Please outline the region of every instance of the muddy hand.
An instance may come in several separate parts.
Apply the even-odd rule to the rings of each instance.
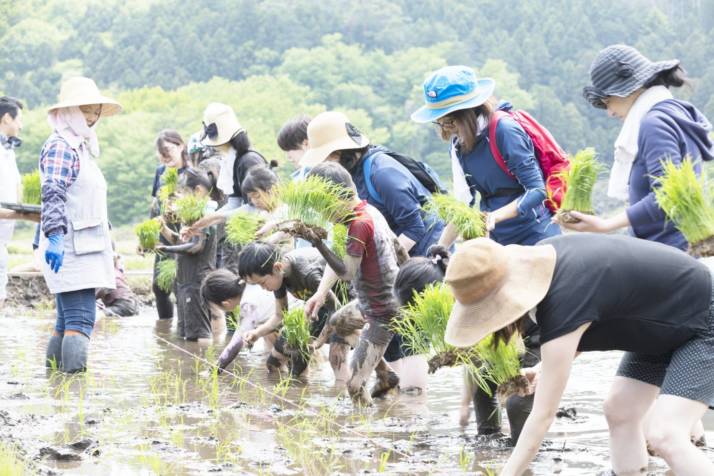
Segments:
[[[540,366],[534,366],[536,367],[525,368],[521,369],[521,374],[528,380],[529,384],[528,390],[525,395],[520,396],[525,396],[533,394],[535,392],[540,373]]]

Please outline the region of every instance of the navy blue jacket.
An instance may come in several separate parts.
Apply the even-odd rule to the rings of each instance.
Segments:
[[[490,149],[488,127],[479,133],[473,150],[463,155],[455,143],[456,152],[475,203],[477,191],[480,196],[480,209],[485,212],[494,211],[516,200],[518,204],[518,217],[500,222],[490,234],[491,238],[503,245],[513,244],[532,245],[543,239],[560,234],[559,226],[551,223],[551,213],[543,204],[546,197],[544,178],[530,138],[520,125],[514,120],[505,116],[498,123],[496,131],[496,139],[498,147],[508,168],[516,178],[510,177],[499,167]],[[505,110],[511,109],[510,103],[503,103],[499,108]]]
[[[689,244],[679,230],[668,220],[656,201],[653,189],[657,187],[656,178],[663,174],[662,160],[668,160],[678,164],[687,156],[692,157],[697,175],[701,173],[701,160],[714,160],[714,149],[709,135],[711,125],[705,116],[690,103],[670,98],[657,104],[642,118],[638,139],[638,153],[633,164],[629,180],[629,206],[626,211],[634,235],[640,238],[660,242],[686,250]]]
[[[429,246],[437,242],[445,225],[442,221],[435,217],[427,215],[421,210],[421,206],[431,197],[430,193],[406,168],[393,158],[385,153],[385,149],[379,146],[371,146],[350,173],[357,189],[359,197],[378,209],[385,218],[392,231],[398,236],[403,234],[416,243],[410,251],[410,256],[424,256]],[[365,182],[363,165],[366,157],[372,157],[371,181],[374,188],[381,198],[381,202],[370,195]]]

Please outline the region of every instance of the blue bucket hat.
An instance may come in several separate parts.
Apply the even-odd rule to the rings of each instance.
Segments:
[[[454,111],[477,107],[485,103],[492,95],[495,88],[495,80],[488,78],[478,78],[474,70],[469,67],[460,65],[458,66],[447,66],[432,73],[425,81],[423,85],[425,105],[420,108],[411,115],[411,119],[416,122],[423,123],[430,122],[442,117]]]

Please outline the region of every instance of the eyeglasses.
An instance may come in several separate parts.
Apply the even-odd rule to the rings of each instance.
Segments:
[[[432,123],[440,129],[442,130],[449,129],[454,129],[455,127],[455,121],[452,119],[446,119],[441,121],[432,121]]]

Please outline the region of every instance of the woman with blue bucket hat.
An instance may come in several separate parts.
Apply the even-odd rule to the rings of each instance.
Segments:
[[[559,226],[551,223],[551,213],[544,204],[546,197],[545,181],[530,138],[523,128],[514,120],[506,116],[497,122],[495,134],[496,144],[510,173],[506,173],[495,159],[490,145],[489,124],[495,109],[493,97],[495,81],[489,78],[479,78],[472,68],[465,66],[448,66],[431,73],[423,83],[425,105],[412,114],[412,120],[422,123],[431,122],[435,124],[442,139],[450,142],[454,191],[457,198],[466,203],[475,204],[477,192],[480,197],[480,209],[487,214],[487,227],[492,239],[501,244],[533,245],[545,238],[560,234]],[[500,433],[501,419],[496,399],[475,387],[473,397],[479,434]],[[505,403],[514,444],[517,440],[521,429],[532,407],[533,395],[526,397],[513,396]],[[530,366],[539,360],[539,338],[536,331],[525,334],[526,352],[522,358]],[[449,247],[458,236],[454,228],[448,224],[439,243]],[[468,420],[468,396],[466,394],[460,420],[464,426]],[[509,103],[503,103],[497,108],[508,111],[512,107]],[[473,387],[467,384],[467,393]]]

